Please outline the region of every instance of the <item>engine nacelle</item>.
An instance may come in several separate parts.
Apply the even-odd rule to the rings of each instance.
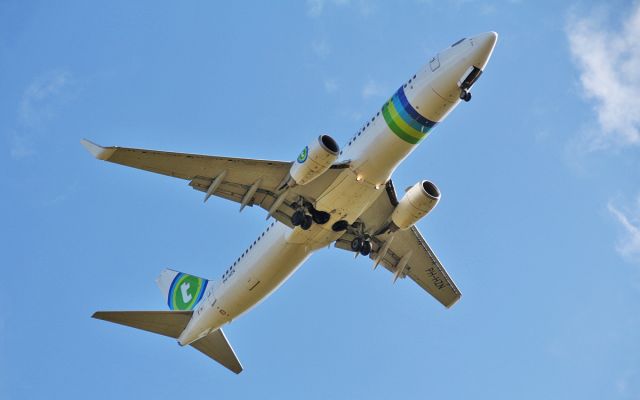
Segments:
[[[433,209],[440,199],[440,192],[436,185],[431,182],[425,180],[417,183],[408,190],[394,210],[391,217],[393,224],[398,228],[402,230],[408,229]]]
[[[339,147],[335,140],[327,135],[322,135],[308,146],[306,146],[299,155],[290,170],[290,175],[297,185],[304,185],[312,181],[324,173],[337,160],[339,153]]]

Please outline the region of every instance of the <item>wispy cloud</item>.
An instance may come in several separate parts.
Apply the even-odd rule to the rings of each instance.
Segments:
[[[52,104],[52,100],[59,96],[68,85],[72,76],[66,71],[53,71],[35,79],[25,90],[23,94],[19,110],[19,116],[20,122],[27,126],[36,126],[45,120],[51,118],[55,112],[54,108],[56,104]]]
[[[324,9],[325,4],[325,0],[307,0],[307,14],[312,17],[317,17],[321,15]]]
[[[605,148],[611,146],[624,146],[640,144],[640,79],[640,16],[640,2],[636,2],[620,26],[611,27],[606,24],[606,15],[602,10],[594,11],[588,16],[571,15],[566,30],[572,55],[580,72],[580,83],[585,96],[593,102],[599,129],[590,132],[589,150]]]
[[[362,92],[362,96],[364,99],[368,99],[374,97],[380,96],[383,92],[382,88],[379,84],[379,83],[374,80],[371,79],[367,81],[363,87]]]
[[[607,207],[609,211],[619,224],[623,230],[623,234],[616,244],[616,250],[621,256],[629,261],[640,261],[640,195],[636,198],[636,202],[630,207],[619,207],[615,205],[610,200]]]
[[[341,7],[348,6],[352,6],[361,16],[367,16],[373,13],[376,7],[372,0],[307,0],[307,15],[313,18],[318,18],[323,14],[328,5],[333,5]]]
[[[10,132],[10,154],[13,159],[21,159],[36,154],[35,142],[36,137],[42,130],[46,122],[54,117],[59,108],[67,99],[68,89],[72,82],[72,75],[66,71],[51,71],[36,78],[28,85],[24,91],[18,107],[16,128]]]
[[[324,80],[324,88],[326,92],[330,94],[334,93],[338,90],[339,86],[335,79],[331,79],[329,78]]]
[[[320,58],[325,58],[330,55],[331,51],[331,47],[329,43],[326,39],[319,39],[321,40],[317,40],[312,43],[312,49],[315,54]]]
[[[637,398],[640,393],[640,385],[637,384],[639,375],[637,370],[633,369],[628,369],[623,372],[624,373],[615,380],[615,388],[619,395],[624,396],[628,398]]]

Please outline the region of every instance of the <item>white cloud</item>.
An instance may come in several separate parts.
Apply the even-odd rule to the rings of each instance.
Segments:
[[[322,0],[307,0],[307,15],[313,18],[320,17],[324,12],[326,7],[330,4],[341,7],[354,5],[356,11],[363,16],[367,16],[373,13],[376,7],[371,0]]]
[[[314,41],[312,44],[312,49],[315,54],[320,58],[326,58],[331,52],[331,47],[327,40],[326,39],[322,39],[320,40]]]
[[[36,152],[33,143],[32,139],[27,135],[18,133],[14,131],[10,135],[10,154],[13,159],[17,160],[25,158],[34,155]]]
[[[619,146],[636,145],[640,144],[640,39],[640,2],[636,2],[620,26],[613,28],[604,26],[604,14],[593,13],[589,16],[572,16],[566,28],[571,52],[580,71],[580,83],[586,97],[593,101],[599,128],[590,133],[590,148],[595,149],[607,147],[612,145]]]
[[[35,142],[38,135],[43,129],[44,123],[54,117],[58,109],[68,98],[68,89],[72,81],[71,74],[65,71],[51,71],[34,79],[25,89],[19,104],[17,116],[16,128],[9,133],[10,154],[13,159],[21,159],[36,154]]]
[[[364,86],[362,90],[362,96],[364,99],[368,99],[377,96],[381,95],[383,92],[381,86],[375,81],[370,79]]]
[[[332,94],[330,93],[335,93],[338,89],[339,88],[338,84],[335,79],[325,79],[324,82],[324,88],[327,93]]]
[[[325,1],[323,0],[307,0],[307,14],[312,17],[317,17],[321,15],[324,9]]]
[[[19,113],[20,122],[28,126],[34,126],[39,124],[44,120],[50,118],[54,115],[54,104],[52,104],[52,100],[61,94],[63,90],[70,83],[70,74],[64,71],[54,71],[37,78],[26,88],[23,94],[20,106]]]
[[[634,369],[628,369],[620,376],[615,381],[615,387],[618,394],[629,398],[633,397],[636,398],[640,391],[640,386],[637,384],[638,380],[638,371]]]
[[[640,195],[636,200],[636,204],[630,208],[621,209],[617,207],[610,201],[608,204],[608,210],[622,227],[624,233],[616,245],[616,250],[621,256],[630,261],[640,261]]]

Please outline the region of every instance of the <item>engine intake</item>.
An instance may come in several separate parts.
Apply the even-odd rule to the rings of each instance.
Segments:
[[[427,180],[417,183],[408,190],[398,204],[392,214],[391,218],[392,222],[398,229],[403,230],[409,229],[412,226],[419,220],[430,212],[436,206],[440,199],[441,194],[436,185]]]
[[[322,135],[308,146],[304,148],[290,169],[290,175],[297,185],[305,185],[312,181],[324,173],[337,160],[339,153],[339,147],[335,140],[328,135]]]

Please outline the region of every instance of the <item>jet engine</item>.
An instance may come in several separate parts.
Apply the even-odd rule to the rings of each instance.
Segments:
[[[440,192],[436,185],[431,182],[425,180],[417,183],[408,190],[398,204],[392,214],[391,218],[392,222],[398,229],[403,230],[409,229],[413,225],[432,210],[436,205],[441,197]]]
[[[321,135],[309,145],[304,148],[290,169],[290,175],[297,185],[304,185],[312,181],[324,173],[335,161],[338,157],[339,153],[339,147],[335,140],[328,135]]]

